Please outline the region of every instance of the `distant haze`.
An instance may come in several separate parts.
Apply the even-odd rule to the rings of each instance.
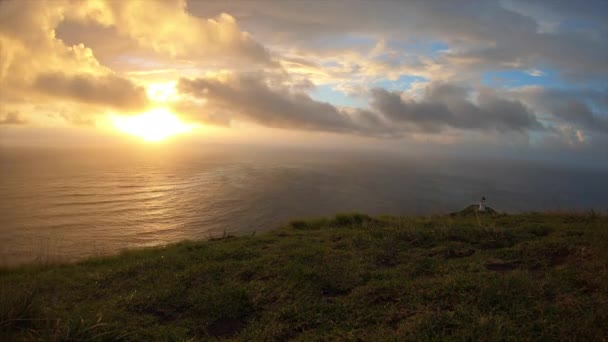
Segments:
[[[359,211],[371,214],[443,214],[459,210],[486,195],[488,205],[500,211],[563,210],[608,210],[608,186],[605,181],[606,169],[581,169],[541,163],[405,157],[392,154],[374,155],[331,150],[275,149],[239,149],[226,147],[194,152],[175,150],[165,152],[138,150],[131,151],[22,149],[0,150],[0,258],[5,265],[35,260],[71,259],[116,252],[123,248],[157,245],[188,239],[203,239],[224,234],[247,234],[275,228],[293,218],[326,215],[342,212]]]

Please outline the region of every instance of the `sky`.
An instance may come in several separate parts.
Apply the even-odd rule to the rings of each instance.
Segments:
[[[443,151],[449,154],[492,154],[511,158],[551,156],[560,160],[608,162],[608,1],[531,0],[475,1],[252,1],[153,1],[0,0],[0,144],[63,145],[110,144],[115,141],[139,141],[156,144],[180,139],[194,145],[215,142],[254,144],[340,146],[355,149],[371,147],[400,151]]]

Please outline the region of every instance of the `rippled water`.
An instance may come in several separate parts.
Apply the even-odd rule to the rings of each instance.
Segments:
[[[114,253],[124,248],[156,245],[187,239],[202,239],[227,233],[245,234],[274,228],[292,218],[333,214],[337,212],[358,211],[374,214],[441,213],[457,210],[485,195],[496,209],[511,211],[554,209],[594,209],[603,211],[608,208],[608,182],[603,171],[578,170],[514,162],[472,162],[371,156],[328,152],[316,153],[299,151],[286,153],[266,152],[233,153],[228,151],[185,153],[149,151],[125,153],[5,149],[0,151],[0,256],[4,265],[37,260],[70,260],[92,255]]]

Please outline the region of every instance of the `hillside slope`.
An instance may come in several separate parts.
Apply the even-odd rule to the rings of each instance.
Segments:
[[[70,339],[183,340],[231,339],[236,340],[371,340],[391,340],[441,338],[494,340],[549,339],[571,339],[600,340],[608,338],[608,217],[594,214],[551,214],[532,213],[517,215],[409,217],[371,217],[355,214],[305,221],[295,221],[286,227],[263,234],[198,242],[184,242],[161,248],[129,251],[117,256],[87,260],[76,264],[22,267],[0,271],[0,334],[8,340]]]

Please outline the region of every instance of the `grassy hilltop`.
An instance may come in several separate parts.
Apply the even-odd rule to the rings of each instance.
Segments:
[[[464,215],[425,217],[371,217],[357,214],[336,216],[332,218],[293,222],[286,227],[263,234],[198,242],[184,242],[160,248],[129,251],[117,256],[87,260],[76,264],[22,267],[0,271],[0,335],[2,340],[194,340],[227,339],[249,341],[280,340],[416,340],[420,339],[531,340],[559,339],[606,340],[608,335],[608,217],[594,214],[550,214],[531,213],[516,215]]]

